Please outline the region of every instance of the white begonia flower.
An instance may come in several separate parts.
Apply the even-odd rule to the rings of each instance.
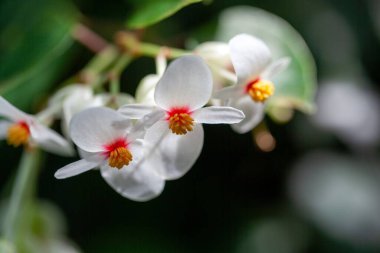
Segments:
[[[228,44],[223,42],[206,42],[199,44],[194,50],[194,54],[198,55],[204,59],[210,68],[213,75],[213,92],[218,91],[229,84],[235,84],[237,78],[234,72],[230,56],[230,53]]]
[[[166,59],[165,55],[161,53],[156,58],[156,74],[150,74],[144,77],[139,84],[136,90],[135,98],[136,102],[136,103],[148,105],[155,105],[154,96],[155,88],[157,84],[162,76],[167,66]]]
[[[212,90],[212,79],[210,71],[204,61],[199,56],[184,56],[171,63],[156,87],[154,96],[157,106],[131,105],[122,106],[118,111],[131,118],[141,118],[151,112],[148,116],[158,115],[158,120],[148,129],[144,139],[150,147],[148,160],[153,160],[154,167],[162,177],[168,180],[178,178],[184,175],[191,167],[195,162],[199,155],[203,146],[203,130],[202,123],[215,124],[223,123],[232,124],[239,122],[245,117],[241,111],[231,107],[219,106],[214,106],[202,108],[210,99]]]
[[[12,105],[2,97],[0,95],[0,116],[6,118],[0,121],[0,139],[6,139],[9,145],[16,147],[23,145],[37,146],[46,151],[57,154],[67,156],[73,155],[74,151],[71,145],[62,137],[54,131],[38,122],[37,118],[21,111]]]
[[[100,167],[101,175],[112,188],[124,197],[137,201],[147,201],[157,196],[162,192],[164,185],[164,180],[153,170],[146,166],[142,166],[143,148],[143,143],[140,138],[142,134],[141,128],[133,126],[130,121],[112,109],[103,107],[95,107],[83,111],[75,115],[70,124],[70,135],[74,143],[78,146],[81,155],[83,159],[65,166],[55,173],[55,178],[62,179],[71,177],[95,168]]]
[[[132,103],[134,101],[133,97],[127,94],[120,93],[116,96],[106,93],[102,93],[95,95],[93,91],[92,87],[84,84],[72,84],[65,87],[56,92],[54,96],[49,100],[49,105],[47,111],[55,111],[55,117],[62,118],[61,127],[63,132],[65,136],[69,137],[69,126],[71,118],[77,113],[88,108],[95,107],[104,106],[110,103],[114,104],[118,107],[124,104]]]
[[[229,105],[237,108],[241,110],[245,113],[245,119],[239,123],[231,126],[237,133],[246,133],[255,127],[264,117],[264,102],[274,94],[274,84],[269,80],[282,71],[290,64],[290,58],[282,58],[273,62],[272,63],[270,49],[260,40],[252,36],[245,34],[241,34],[232,38],[229,42],[230,53],[232,62],[237,78],[237,84],[223,89],[216,94],[214,98],[229,99]]]

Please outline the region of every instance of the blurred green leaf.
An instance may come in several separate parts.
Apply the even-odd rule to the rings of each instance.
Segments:
[[[68,253],[66,252],[74,253],[79,252],[76,246],[68,239],[65,236],[66,229],[65,224],[65,220],[60,209],[52,203],[43,201],[37,201],[33,207],[29,209],[29,218],[30,224],[22,240],[20,247],[22,252],[31,253]]]
[[[0,4],[0,94],[8,99],[19,107],[23,109],[27,108],[35,98],[35,96],[39,95],[50,88],[56,79],[58,74],[64,69],[68,58],[68,52],[73,41],[70,34],[77,17],[77,13],[69,1],[63,1],[35,0],[31,1],[15,0],[4,0]]]
[[[39,201],[33,210],[31,229],[32,234],[39,236],[42,238],[62,236],[66,232],[65,221],[64,217],[60,209],[52,203],[45,201]]]
[[[161,0],[159,1],[153,0],[143,1],[135,0],[131,1],[134,7],[134,11],[132,15],[128,18],[127,23],[128,28],[134,28],[136,29],[143,28],[156,23],[174,14],[183,8],[193,3],[202,2],[202,0]]]
[[[273,98],[268,101],[268,109],[270,113],[272,109],[280,115],[284,112],[283,110],[295,108],[307,112],[312,112],[314,109],[314,97],[316,89],[316,69],[313,57],[305,42],[298,32],[288,23],[278,16],[257,8],[246,6],[241,6],[228,9],[223,12],[220,17],[217,39],[227,41],[234,36],[240,33],[247,33],[258,37],[265,41],[271,49],[274,60],[283,57],[290,57],[292,61],[289,67],[273,79],[276,86],[276,92]]]

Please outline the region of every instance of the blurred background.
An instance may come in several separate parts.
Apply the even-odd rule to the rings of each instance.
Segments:
[[[260,8],[276,15],[287,21],[305,40],[316,62],[318,86],[315,98],[317,111],[313,114],[306,114],[297,110],[287,118],[288,124],[280,124],[276,117],[266,117],[265,122],[268,129],[262,137],[256,132],[243,135],[236,134],[227,126],[205,125],[205,144],[199,159],[187,175],[177,181],[168,181],[162,195],[151,201],[144,203],[130,201],[115,193],[95,171],[65,180],[56,180],[53,175],[57,169],[78,159],[45,154],[38,182],[38,196],[41,202],[40,213],[35,217],[32,232],[43,245],[52,234],[61,234],[49,252],[73,252],[98,253],[102,252],[183,253],[197,252],[240,253],[361,253],[380,252],[380,96],[379,92],[380,70],[380,2],[376,0],[268,0],[246,1],[218,0],[188,6],[171,17],[142,31],[144,40],[179,47],[193,47],[198,43],[216,39],[227,40],[231,33],[231,22],[237,23],[242,30],[249,29],[251,20],[240,18]],[[60,83],[79,71],[93,55],[88,49],[73,41],[70,32],[72,25],[79,20],[107,39],[112,40],[113,33],[124,28],[126,17],[132,13],[136,1],[118,0],[109,1],[91,0],[57,1],[39,0],[0,0],[0,93],[20,108],[34,113]],[[0,142],[0,183],[4,208],[21,154],[21,149],[14,149]],[[156,71],[152,58],[141,58],[131,64],[122,75],[123,90],[133,95],[140,78]]]

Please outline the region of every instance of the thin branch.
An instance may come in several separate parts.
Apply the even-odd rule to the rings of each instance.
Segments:
[[[78,23],[74,28],[73,32],[72,33],[73,38],[82,44],[90,50],[96,53],[100,52],[107,47],[109,43],[104,39],[86,26],[82,24]]]

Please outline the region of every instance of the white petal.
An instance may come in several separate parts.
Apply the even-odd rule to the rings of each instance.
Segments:
[[[131,133],[128,137],[132,139],[142,138],[145,134],[146,130],[150,128],[152,126],[157,122],[164,119],[166,114],[165,110],[158,109],[144,116],[140,121],[136,123],[131,131]]]
[[[106,106],[111,104],[112,105],[116,105],[116,107],[119,107],[123,105],[128,104],[134,103],[134,98],[130,95],[126,93],[120,93],[116,95],[108,93],[101,93],[97,95],[96,95],[91,102],[88,107]]]
[[[260,103],[256,103],[252,101],[252,99],[248,96],[246,96],[242,98],[232,102],[231,106],[232,106],[240,110],[242,110],[245,115],[245,119],[243,120],[239,123],[231,125],[232,129],[237,132],[243,134],[241,133],[246,133],[253,129],[257,124],[261,122],[264,116],[264,104]]]
[[[155,60],[156,66],[156,72],[159,77],[161,77],[166,69],[167,65],[167,60],[165,54],[165,52],[160,52],[157,56]]]
[[[125,105],[118,109],[118,113],[119,112],[125,116],[132,119],[140,119],[144,117],[146,115],[150,113],[155,109],[158,108],[155,106],[139,104],[127,104],[129,105]]]
[[[267,79],[269,80],[273,78],[273,77],[281,72],[287,68],[291,61],[291,59],[287,57],[285,57],[275,61],[267,67],[260,77],[263,79]]]
[[[70,135],[73,141],[77,146],[85,151],[90,152],[100,152],[104,151],[104,145],[108,145],[116,139],[121,138],[125,136],[126,130],[122,128],[116,127],[113,124],[116,122],[121,122],[125,120],[123,116],[111,109],[102,107],[98,107],[85,110],[75,115],[72,120],[70,124]]]
[[[84,86],[80,86],[73,89],[73,93],[69,94],[68,96],[63,98],[62,105],[63,103],[62,114],[62,121],[61,128],[62,126],[62,131],[66,137],[69,137],[69,128],[70,122],[73,116],[77,113],[87,108],[96,106],[96,105],[92,106],[94,99],[92,90]],[[101,104],[97,105],[97,106],[101,106]]]
[[[220,78],[224,79],[226,83],[230,83],[233,84],[237,83],[237,77],[235,73],[230,71],[230,70],[223,68],[218,68],[220,69],[214,68],[215,74]]]
[[[92,169],[98,166],[98,164],[93,162],[90,162],[84,159],[77,161],[67,165],[56,171],[57,172],[53,175],[58,179],[64,179],[70,177],[75,176],[82,173]]]
[[[203,146],[204,131],[201,124],[196,124],[193,130],[184,135],[176,135],[168,131],[168,125],[166,121],[160,121],[151,127],[146,133],[145,140],[151,147],[149,151],[150,157],[147,158],[154,162],[151,164],[157,164],[156,169],[159,175],[168,180],[176,179],[182,177],[185,173],[189,171],[199,156]],[[161,163],[164,166],[160,166]]]
[[[101,167],[101,173],[106,182],[116,191],[124,197],[136,201],[147,201],[152,199],[160,195],[163,189],[165,184],[165,180],[156,173],[151,166],[146,165],[142,165],[132,171],[125,170],[124,168],[120,170],[106,166]]]
[[[3,120],[1,120],[0,123],[0,140],[5,139],[7,136],[8,129],[12,124],[11,122]]]
[[[77,94],[85,98],[92,96],[93,94],[91,87],[87,86],[84,84],[72,84],[59,89],[49,100],[49,106],[52,106],[56,104],[62,104],[65,99],[73,95],[77,96]]]
[[[10,120],[15,122],[20,121],[28,121],[28,123],[31,119],[31,116],[23,112],[15,107],[2,97],[0,95],[0,116],[10,119]]]
[[[238,98],[244,95],[244,87],[239,85],[236,85],[232,86],[224,88],[214,94],[216,95],[212,96],[217,99],[233,99]]]
[[[194,50],[195,53],[205,59],[208,64],[212,64],[222,68],[227,68],[231,63],[229,50],[229,46],[227,43],[223,42],[218,42],[210,41],[212,42],[207,42],[199,44]]]
[[[180,58],[179,58],[171,63],[158,84],[155,91],[155,100],[156,104],[166,110],[170,110],[174,107],[188,107],[191,111],[200,108],[208,102],[211,96],[212,90],[212,79],[211,72],[205,62],[199,56],[185,56]]]
[[[241,122],[244,118],[245,117],[243,112],[237,109],[231,107],[223,106],[209,106],[211,107],[207,107],[201,108],[195,111],[193,115],[194,120],[198,123],[215,124],[232,124]]]
[[[155,105],[154,96],[155,88],[161,77],[161,76],[153,74],[152,74],[145,76],[140,82],[136,90],[136,102],[139,103],[149,105]]]
[[[105,162],[107,158],[104,154],[103,152],[95,152],[97,153],[92,152],[88,152],[83,150],[79,148],[78,149],[78,153],[81,158],[94,163],[101,164]]]
[[[129,166],[125,166],[121,169],[112,168],[107,165],[101,166],[101,173],[106,182],[116,191],[124,197],[137,201],[147,201],[159,195],[163,190],[165,182],[163,178],[158,175],[151,165],[145,162],[141,162],[142,148],[141,141],[136,141],[129,147],[133,157],[133,162]]]
[[[75,153],[73,148],[71,144],[65,139],[57,133],[49,128],[35,122],[28,127],[30,127],[31,137],[32,141],[36,143],[39,147],[48,152],[54,153],[60,155],[67,156],[71,156]]]
[[[271,54],[269,48],[260,40],[252,36],[245,34],[239,34],[231,39],[229,43],[232,62],[237,76],[238,76],[238,83],[244,85],[250,79],[254,79],[258,77],[267,67],[271,60]]]

